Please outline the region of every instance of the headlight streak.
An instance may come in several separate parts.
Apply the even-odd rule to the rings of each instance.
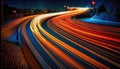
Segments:
[[[58,13],[48,14],[41,16],[39,16],[34,19],[33,20],[31,23],[30,27],[32,32],[33,32],[36,37],[36,39],[42,43],[52,51],[55,53],[55,51],[56,53],[57,51],[56,56],[58,52],[60,55],[57,55],[62,58],[62,60],[69,62],[69,66],[70,64],[71,66],[83,69],[83,66],[82,66],[78,64],[72,59],[61,51],[59,49],[55,48],[56,47],[47,41],[46,42],[46,38],[45,40],[44,37],[40,34],[38,28],[37,30],[37,25],[39,25],[39,22],[41,20],[45,18],[46,18],[57,15],[68,13],[72,12],[70,11],[66,12],[62,12]],[[39,26],[39,28],[41,28],[40,30],[43,32],[44,30]],[[63,56],[60,56],[61,55]]]
[[[44,14],[38,15],[40,14],[28,16],[12,21],[11,22],[7,24],[2,26],[2,39],[7,39],[11,37],[17,30],[17,38],[19,42],[19,45],[22,45],[22,49],[26,59],[27,60],[29,64],[31,69],[35,69],[33,68],[39,69],[43,68],[44,69],[90,69],[98,69],[96,68],[103,69],[107,69],[114,68],[119,69],[120,67],[120,41],[120,36],[119,31],[120,33],[120,28],[116,27],[103,26],[101,25],[93,24],[80,21],[79,20],[70,18],[76,15],[81,14],[88,12],[91,8],[86,8],[72,7],[77,9],[73,10],[53,13]],[[52,17],[55,16],[57,17]]]
[[[93,59],[91,59],[91,58],[86,56],[86,55],[81,52],[80,52],[69,46],[63,42],[61,42],[61,41],[57,39],[53,36],[44,30],[39,23],[40,19],[41,21],[42,17],[43,17],[44,20],[44,16],[43,16],[39,17],[36,17],[36,20],[33,22],[31,23],[30,27],[31,26],[35,25],[34,27],[35,27],[33,31],[32,27],[31,29],[36,36],[38,40],[44,39],[41,37],[37,37],[42,35],[38,35],[40,34],[38,29],[37,29],[36,25],[38,26],[41,31],[53,40],[62,46],[65,46],[63,47],[69,50],[73,53],[80,57],[82,57],[84,60],[93,62],[93,63],[90,64],[97,65],[95,64],[100,65],[96,67],[101,68],[109,68],[107,67],[102,64],[98,62]],[[53,16],[51,14],[48,16]],[[36,24],[37,25],[33,24],[32,23],[36,23]],[[35,32],[36,29],[38,31]],[[82,56],[80,56],[81,53]],[[76,10],[75,12],[77,12]],[[82,10],[81,9],[81,11],[82,11]],[[84,11],[83,10],[83,12],[84,12]],[[47,15],[46,14],[46,16],[47,16]],[[49,46],[50,46],[50,45],[49,44]],[[52,47],[52,46],[51,45],[51,47]],[[90,60],[88,60],[88,59],[89,59]],[[37,23],[37,22],[38,22],[38,23]]]
[[[96,56],[99,56],[101,58],[105,59],[106,61],[108,61],[108,62],[114,62],[107,58],[105,58],[108,57],[108,54],[111,56],[112,59],[115,60],[116,57],[118,60],[120,57],[117,56],[108,52],[105,52],[104,50],[98,48],[93,48],[91,47],[90,49],[86,47],[84,47],[83,45],[81,45],[81,43],[79,43],[75,40],[76,38],[73,37],[73,36],[71,37],[70,36],[68,37],[66,35],[68,35],[68,34],[64,33],[64,31],[61,30],[60,32],[60,29],[57,28],[55,28],[54,24],[53,24],[50,22],[48,24],[49,27],[55,32],[61,36],[80,47],[96,55]],[[101,55],[99,53],[100,51],[103,51],[104,53],[101,54]],[[104,54],[106,57],[102,56]],[[114,58],[112,58],[114,56]],[[91,50],[91,49],[93,49]],[[95,50],[93,51],[93,50]],[[61,33],[62,32],[62,33]],[[90,46],[90,45],[89,45]],[[94,51],[95,51],[95,52]],[[98,53],[97,52],[98,52]]]
[[[55,24],[55,25],[62,29],[66,31],[71,31],[69,32],[75,35],[77,36],[75,37],[81,38],[79,37],[83,38],[84,36],[79,36],[82,34],[75,34],[73,31],[73,29],[69,30],[66,29],[72,28],[70,26],[66,28],[65,26],[68,26],[70,24],[66,24],[63,22],[58,22],[53,24]],[[104,59],[114,64],[119,67],[119,64],[107,59]],[[59,21],[63,21],[62,20],[55,19],[57,20]],[[85,39],[85,41],[89,40],[90,39]],[[77,28],[73,26],[71,26],[74,28]],[[60,25],[60,24],[64,24],[65,25]],[[119,53],[119,51],[114,51],[117,52]],[[108,49],[110,48],[106,47],[104,48],[108,48]],[[54,19],[52,19],[54,20],[56,20]],[[53,21],[55,22],[57,21]],[[64,15],[63,14],[63,16],[64,16]],[[61,17],[62,17],[62,16],[61,15]],[[57,18],[57,17],[56,16],[56,18]],[[59,24],[58,25],[58,23],[59,23]],[[72,32],[73,32],[74,33],[72,33]],[[85,37],[85,38],[86,38],[87,37]],[[96,44],[97,44],[97,43],[96,42]],[[100,44],[100,46],[101,46],[101,45]]]

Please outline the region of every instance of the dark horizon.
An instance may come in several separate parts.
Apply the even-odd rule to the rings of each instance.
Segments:
[[[15,7],[19,9],[53,9],[57,10],[55,9],[60,10],[64,8],[64,4],[65,5],[72,7],[88,6],[92,5],[91,4],[91,1],[93,0],[35,0],[37,1],[29,0],[31,1],[23,0],[4,0],[3,3],[6,4],[7,4],[11,7]]]

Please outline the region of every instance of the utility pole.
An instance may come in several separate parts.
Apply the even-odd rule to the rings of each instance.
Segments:
[[[93,10],[95,8],[95,4],[96,4],[95,0],[92,0],[92,4]]]
[[[92,2],[92,8],[93,14],[91,15],[94,15],[96,11],[95,6],[96,3],[95,0],[92,0],[91,4]]]
[[[64,9],[67,10],[67,7],[65,3],[64,5]]]

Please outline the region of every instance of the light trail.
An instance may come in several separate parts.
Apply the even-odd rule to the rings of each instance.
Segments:
[[[120,68],[120,56],[119,58],[120,53],[120,49],[119,45],[120,41],[120,34],[115,32],[119,32],[119,28],[104,26],[96,25],[83,22],[70,18],[72,17],[79,14],[87,13],[90,9],[88,8],[79,8],[73,7],[77,9],[70,11],[65,11],[61,12],[53,13],[38,15],[26,16],[28,17],[21,18],[11,22],[9,24],[2,26],[2,35],[3,39],[5,39],[11,36],[15,33],[17,27],[19,27],[17,31],[18,31],[18,36],[19,42],[22,46],[22,49],[25,56],[29,64],[31,69],[35,69],[33,68],[40,69],[87,69],[97,69],[95,68],[101,69]],[[7,33],[6,31],[8,31],[8,33],[7,35],[3,35]],[[110,32],[109,30],[114,31],[114,32]]]
[[[45,17],[47,18],[51,16],[60,15],[60,14],[70,13],[71,11],[68,11],[68,12],[62,12],[62,13],[60,12],[60,13],[54,13],[54,14],[46,14],[47,15],[39,16],[35,18],[34,20],[32,21],[31,25],[30,25],[31,29],[35,36],[37,37],[38,40],[42,43],[44,43],[45,46],[47,46],[52,51],[55,53],[56,52],[56,56],[58,54],[61,54],[57,56],[61,57],[64,61],[69,62],[65,64],[68,64],[69,63],[69,66],[74,66],[74,69],[76,66],[77,68],[82,68],[83,69],[83,66],[82,66],[76,63],[73,59],[71,59],[70,57],[66,55],[62,52],[59,49],[55,48],[56,47],[51,44],[45,40],[45,38],[40,34],[39,30],[38,31],[37,24],[39,25],[40,20],[44,19]],[[39,28],[42,28],[40,29],[41,31],[45,31],[45,30],[43,30],[43,28],[40,25]],[[44,17],[42,18],[42,17]],[[73,12],[73,11],[72,11]],[[62,56],[61,56],[62,55]]]
[[[6,24],[1,26],[2,27],[1,30],[1,36],[3,40],[4,38],[4,40],[10,37],[16,33],[17,27],[19,27],[19,26],[22,22],[26,20],[34,17],[40,15],[38,14],[36,15],[34,15],[28,16],[14,20]]]
[[[111,55],[111,57],[114,56],[115,58],[112,58],[112,59],[120,58],[118,56],[116,56],[115,55],[108,52],[104,52],[104,50],[103,51],[104,53],[102,53],[102,55],[98,54],[100,51],[99,51],[99,48],[98,49],[96,48],[90,47],[93,48],[92,50],[88,48],[87,48],[82,45],[81,46],[82,42],[79,43],[78,41],[75,40],[79,40],[80,41],[78,38],[75,38],[76,37],[70,36],[69,34],[66,34],[67,33],[59,29],[59,31],[58,28],[55,28],[55,26],[53,24],[50,23],[48,26],[50,26],[51,29],[57,31],[56,33],[73,43],[77,45],[78,46],[96,55],[96,56],[98,56],[106,60],[106,61],[108,61],[108,62],[113,62],[114,63],[114,62],[107,58],[106,57],[108,57],[108,54],[110,54]],[[103,54],[105,55],[106,57],[102,56]],[[91,46],[90,44],[87,45]],[[97,53],[97,51],[99,52]],[[104,54],[107,53],[107,54]],[[52,27],[52,26],[54,26]],[[63,32],[61,33],[61,32]],[[66,35],[68,35],[66,36]],[[93,50],[95,50],[93,51]],[[102,50],[101,51],[102,52]],[[57,32],[58,32],[58,33]],[[60,34],[59,33],[60,33]],[[86,44],[86,43],[85,43]],[[115,64],[116,64],[116,63]]]

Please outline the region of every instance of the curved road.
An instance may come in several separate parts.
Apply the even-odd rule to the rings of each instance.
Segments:
[[[4,26],[2,26],[2,39],[7,39],[11,37],[16,33],[15,31],[17,30],[17,37],[20,45],[22,45],[22,47],[25,57],[28,62],[28,63],[32,69],[36,68],[37,69],[63,69],[97,69],[95,68],[102,69],[119,69],[120,67],[120,28],[116,27],[105,26],[101,25],[92,24],[84,22],[74,19],[70,18],[72,17],[79,14],[87,13],[90,9],[88,8],[76,8],[76,10],[68,11],[53,13],[37,15],[27,16],[23,18],[18,19]]]

